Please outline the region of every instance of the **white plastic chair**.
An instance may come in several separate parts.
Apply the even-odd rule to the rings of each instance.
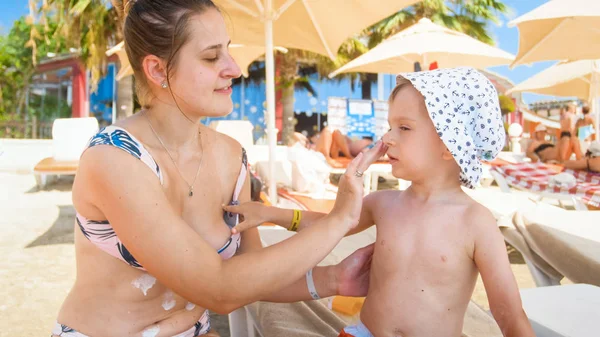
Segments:
[[[233,138],[239,142],[244,148],[249,148],[254,144],[252,132],[254,128],[252,124],[248,121],[240,120],[242,121],[232,120],[226,120],[222,121],[214,121],[209,124],[209,128],[213,129],[217,131]]]
[[[34,168],[34,173],[38,187],[43,187],[49,182],[49,178],[61,175],[75,175],[78,165],[79,159],[91,137],[98,132],[99,126],[96,117],[86,117],[84,118],[65,118],[57,119],[53,122],[52,133],[52,157],[42,159]]]

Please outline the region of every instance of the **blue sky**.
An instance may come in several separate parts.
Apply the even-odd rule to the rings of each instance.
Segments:
[[[498,26],[494,25],[490,27],[494,37],[497,42],[497,46],[515,55],[518,50],[518,32],[517,28],[511,28],[507,27],[507,22],[539,6],[548,0],[505,0],[504,2],[513,10],[509,17],[502,18],[502,24]],[[0,12],[0,32],[5,33],[9,30],[15,20],[21,16],[28,14],[28,0],[3,0],[2,9]],[[536,63],[531,66],[520,66],[510,70],[507,66],[489,68],[493,71],[512,80],[515,84],[519,83],[546,68],[556,62],[541,62]],[[548,96],[525,94],[524,99],[527,103],[540,99],[548,99]]]

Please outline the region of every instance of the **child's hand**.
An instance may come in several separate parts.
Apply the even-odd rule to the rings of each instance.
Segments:
[[[369,276],[373,252],[374,252],[374,244],[371,244],[356,251],[349,256],[337,265],[335,266],[336,270],[338,295],[344,296],[361,297],[366,296],[369,286]]]
[[[239,232],[243,232],[244,230],[256,227],[267,221],[263,216],[267,213],[265,209],[266,207],[265,205],[259,202],[248,202],[241,205],[234,206],[230,206],[224,205],[222,210],[229,212],[239,214],[242,216],[243,220],[239,223],[231,230],[232,234],[235,234]]]

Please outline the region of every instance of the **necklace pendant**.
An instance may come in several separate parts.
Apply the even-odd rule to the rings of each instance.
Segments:
[[[189,192],[189,197],[192,197],[193,195],[193,191],[191,188]]]

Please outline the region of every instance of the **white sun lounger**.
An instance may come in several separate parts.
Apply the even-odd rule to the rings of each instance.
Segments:
[[[538,337],[591,337],[600,335],[600,287],[584,284],[567,285],[528,289],[524,289],[520,291],[524,309],[530,321],[535,332]]]

